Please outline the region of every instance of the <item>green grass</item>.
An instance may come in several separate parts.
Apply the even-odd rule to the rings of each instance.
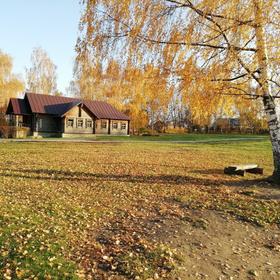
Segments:
[[[238,134],[161,134],[158,136],[136,136],[132,135],[128,137],[126,136],[96,136],[96,140],[101,141],[107,140],[118,141],[211,141],[229,139],[235,139],[239,138],[248,139],[253,138],[266,139],[269,137],[266,135],[260,135]]]
[[[149,237],[149,229],[153,230],[154,220],[173,219],[184,219],[186,209],[206,209],[224,212],[247,221],[261,225],[280,224],[280,208],[279,201],[259,198],[259,195],[268,194],[278,191],[260,180],[272,173],[271,145],[268,140],[250,141],[246,142],[233,142],[214,144],[177,144],[169,142],[157,143],[45,143],[0,143],[1,166],[0,171],[0,279],[69,279],[82,279],[86,275],[107,279],[112,276],[120,275],[126,279],[132,276],[151,277],[156,273],[160,276],[174,268],[176,257],[170,253],[173,249],[158,244]],[[256,163],[265,168],[265,176],[248,175],[243,178],[223,175],[223,169],[227,164]],[[198,135],[197,137],[213,137],[213,135]],[[197,135],[187,135],[193,139]],[[204,226],[198,221],[197,226]]]
[[[131,142],[145,142],[149,141],[158,142],[170,142],[193,141],[220,141],[233,140],[241,138],[243,140],[266,140],[270,137],[267,135],[241,134],[202,134],[189,133],[185,134],[161,134],[157,136],[140,136],[132,135],[128,136],[98,135],[90,135],[78,136],[74,136],[63,138],[65,140],[82,140],[103,141],[107,141],[114,142],[112,141]],[[54,140],[61,140],[62,138],[48,138]]]

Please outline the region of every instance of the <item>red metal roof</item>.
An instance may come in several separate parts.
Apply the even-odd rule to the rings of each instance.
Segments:
[[[11,98],[8,106],[7,111],[6,113],[8,114],[12,113],[16,115],[27,115],[31,114],[31,112],[28,105],[26,103],[24,99]]]
[[[40,94],[30,93],[26,93],[26,97],[30,105],[30,106],[32,113],[38,113],[45,114],[58,115],[58,116],[62,115],[80,102],[80,100],[78,99],[63,97],[59,96],[55,96]]]
[[[124,120],[129,120],[129,117],[127,116],[123,113],[119,111],[111,105],[105,102],[99,101],[93,101],[85,100],[81,102],[99,119],[105,119]]]
[[[40,94],[30,93],[26,93],[25,98],[23,99],[11,99],[10,102],[12,105],[12,112],[8,107],[7,113],[22,114],[30,113],[47,114],[51,115],[62,116],[72,108],[77,105],[82,104],[95,116],[99,119],[129,120],[129,117],[123,113],[119,111],[111,105],[105,102],[100,101],[82,100],[83,99],[65,97]],[[28,110],[29,106],[32,111]]]

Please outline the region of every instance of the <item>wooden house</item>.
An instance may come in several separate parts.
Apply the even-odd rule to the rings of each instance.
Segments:
[[[88,135],[92,134],[111,135],[129,135],[129,126],[130,118],[106,102],[86,100],[59,96],[55,96],[31,93],[26,93],[23,99],[15,98],[11,98],[8,105],[6,113],[10,126],[25,127],[29,129],[30,135],[48,137],[56,136],[65,137],[73,135]]]

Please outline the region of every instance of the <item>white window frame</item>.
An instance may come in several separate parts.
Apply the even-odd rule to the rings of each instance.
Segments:
[[[87,129],[88,128],[93,128],[93,121],[90,119],[86,119],[85,124]],[[91,125],[88,125],[89,124]]]
[[[127,128],[127,124],[123,122],[122,124],[121,122],[121,130],[126,130]]]
[[[113,129],[117,130],[118,128],[118,122],[113,122],[112,125],[112,129]]]
[[[74,118],[67,118],[66,123],[66,127],[69,127],[74,128]],[[69,121],[72,121],[72,125],[69,125]]]
[[[76,127],[79,128],[83,128],[84,126],[84,119],[78,118],[77,117],[76,123]],[[81,126],[78,124],[81,123]]]

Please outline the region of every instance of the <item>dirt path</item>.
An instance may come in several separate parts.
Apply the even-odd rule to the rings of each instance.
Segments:
[[[101,280],[109,279],[114,280],[134,279],[143,280],[155,280],[159,279],[178,280],[197,280],[201,279],[218,280],[280,280],[280,229],[276,225],[264,227],[256,226],[250,223],[242,221],[231,215],[211,210],[193,210],[187,209],[182,217],[174,215],[158,215],[152,212],[150,216],[127,215],[109,223],[98,232],[94,232],[89,235],[89,240],[95,239],[99,244],[101,250],[95,246],[91,247],[87,243],[86,250],[80,255],[90,255],[93,263],[87,265],[92,271],[97,272],[92,279]],[[135,259],[129,262],[128,257],[120,258],[120,252],[125,252],[126,256],[135,254],[135,250],[142,250],[145,243],[138,242],[144,239],[166,246],[171,249],[176,260],[175,269],[169,274],[162,277],[156,273],[152,276],[127,277],[122,273],[127,269],[131,272],[130,267],[137,268],[140,263]],[[116,265],[116,271],[112,271],[110,263],[126,263],[125,269]],[[149,265],[150,258],[144,266]],[[104,263],[104,254],[106,258]]]
[[[180,266],[172,279],[192,280],[193,279],[215,279],[219,280],[228,279],[268,279],[272,280],[280,279],[280,233],[279,228],[264,228],[240,221],[231,216],[212,211],[192,211],[189,218],[185,221],[176,223],[169,221],[165,224],[168,229],[168,234],[163,232],[159,239],[167,241],[171,247],[176,248],[182,259]]]

